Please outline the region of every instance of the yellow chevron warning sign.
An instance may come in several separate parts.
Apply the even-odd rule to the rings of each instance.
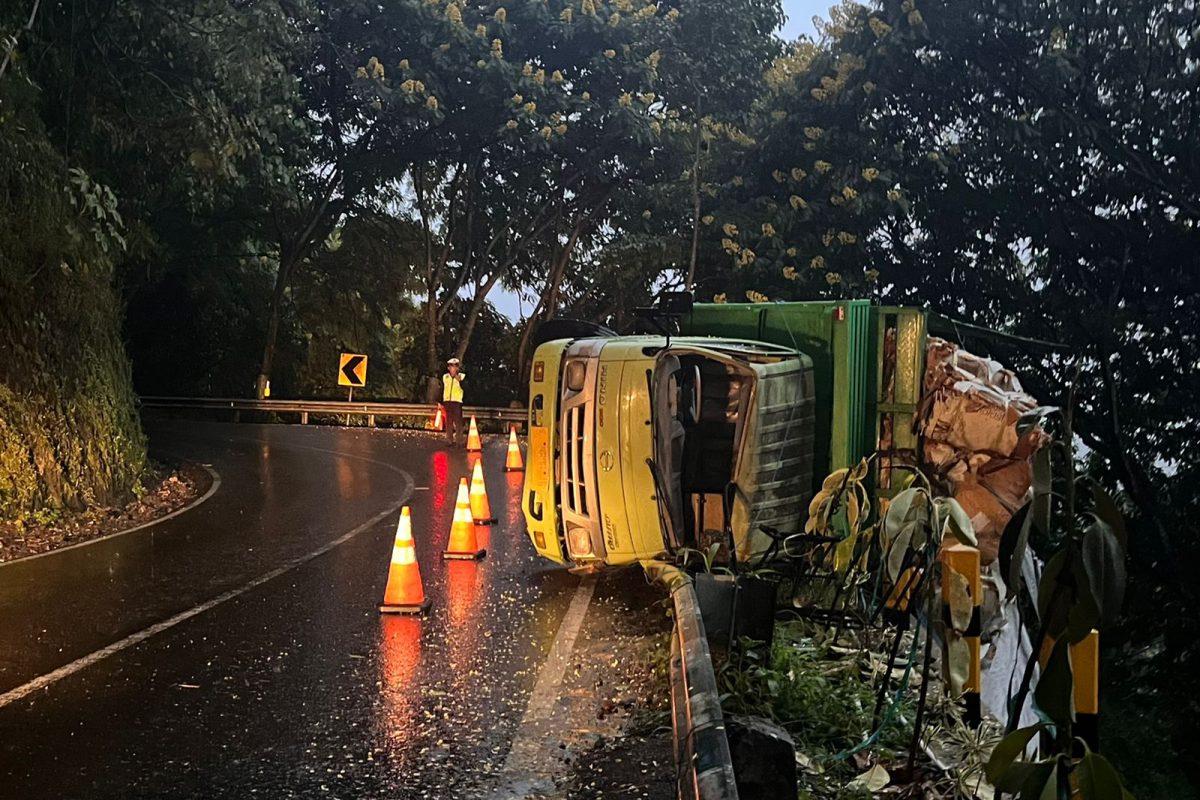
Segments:
[[[338,376],[338,384],[342,386],[361,387],[366,385],[367,355],[343,353],[340,356]]]

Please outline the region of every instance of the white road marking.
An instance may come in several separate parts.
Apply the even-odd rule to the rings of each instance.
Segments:
[[[562,695],[562,684],[576,640],[581,629],[596,585],[596,577],[588,574],[580,583],[560,624],[546,661],[540,671],[500,776],[502,784],[493,795],[494,800],[502,798],[522,798],[550,788],[550,779],[557,766],[554,752],[558,751],[556,743],[562,737],[554,735],[553,723],[565,715],[555,714],[556,706]]]
[[[91,545],[152,527],[182,514],[198,506],[213,496],[220,487],[222,482],[219,474],[209,464],[200,464],[209,473],[212,479],[212,483],[209,489],[205,494],[182,507],[157,519],[130,528],[40,553],[0,562],[0,568],[18,563],[27,562],[48,556],[55,555],[66,551]]]
[[[346,533],[307,554],[291,559],[283,565],[260,576],[237,588],[225,592],[209,600],[82,657],[0,695],[0,708],[23,699],[33,693],[169,629],[240,596],[245,593],[321,556],[369,529],[396,512],[408,499],[412,482],[410,477],[405,474],[408,485],[402,495],[403,499]]]

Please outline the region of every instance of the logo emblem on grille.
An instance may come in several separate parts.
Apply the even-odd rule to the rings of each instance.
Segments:
[[[605,472],[611,471],[614,465],[614,458],[611,450],[604,450],[600,455],[598,460],[601,467]]]

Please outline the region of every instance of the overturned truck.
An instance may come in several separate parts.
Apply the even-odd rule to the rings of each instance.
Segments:
[[[883,502],[901,487],[901,467],[917,465],[941,478],[974,521],[985,564],[996,557],[1000,532],[1030,486],[1029,456],[1040,443],[1037,431],[1017,437],[1015,420],[1036,405],[1011,372],[958,346],[964,326],[922,309],[878,306],[863,300],[767,304],[697,304],[678,316],[679,335],[627,336],[585,334],[542,342],[533,356],[529,400],[529,458],[522,502],[530,537],[540,555],[578,567],[627,564],[697,544],[708,533],[729,531],[741,559],[765,552],[775,540],[766,532],[803,530],[810,499],[826,474],[873,454],[871,486]],[[972,337],[986,337],[987,332],[971,327]]]

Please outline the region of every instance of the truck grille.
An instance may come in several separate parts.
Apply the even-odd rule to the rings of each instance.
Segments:
[[[561,433],[559,483],[562,517],[565,530],[580,528],[587,530],[595,555],[600,558],[604,555],[597,490],[597,474],[595,452],[596,431],[595,426],[595,389],[598,361],[590,357],[586,362],[586,377],[582,390],[572,391],[564,388],[561,409],[560,429]]]

